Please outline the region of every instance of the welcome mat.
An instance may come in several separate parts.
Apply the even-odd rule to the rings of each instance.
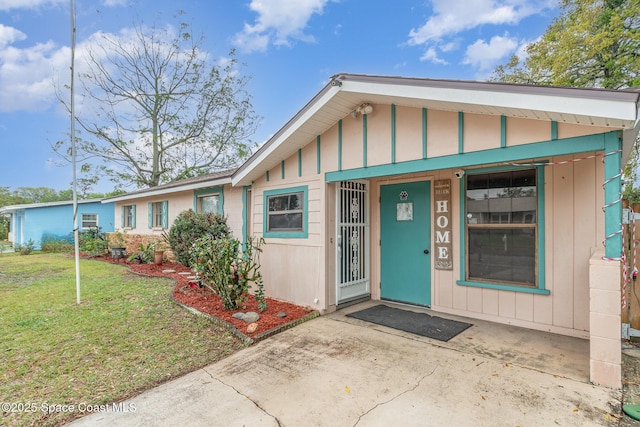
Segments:
[[[380,304],[360,311],[349,314],[346,316],[357,319],[392,328],[435,339],[446,342],[471,326],[473,324],[438,317],[406,310],[399,309]]]

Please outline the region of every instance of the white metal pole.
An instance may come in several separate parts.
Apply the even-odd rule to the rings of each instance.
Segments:
[[[71,48],[71,64],[70,69],[71,73],[70,80],[70,133],[72,153],[73,183],[72,181],[73,199],[73,219],[75,263],[76,287],[76,296],[77,304],[81,304],[80,279],[79,237],[77,188],[76,165],[76,149],[75,126],[74,99],[74,77],[75,71],[74,67],[75,53],[75,36],[76,36],[74,0],[70,0]]]

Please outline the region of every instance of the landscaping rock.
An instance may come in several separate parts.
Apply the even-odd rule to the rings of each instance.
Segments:
[[[248,312],[243,315],[242,320],[248,323],[252,323],[257,322],[260,318],[260,316],[255,312]]]
[[[162,273],[165,274],[175,273],[177,271],[170,269],[166,269],[168,270],[162,270]]]
[[[233,318],[242,320],[244,316],[244,313],[240,312],[236,312],[238,313],[233,313],[232,316]]]
[[[277,313],[277,317],[279,318],[283,318],[287,317],[287,314],[283,311],[281,311]]]
[[[247,329],[247,333],[249,333],[250,334],[255,332],[258,328],[258,323],[252,323],[248,325]]]

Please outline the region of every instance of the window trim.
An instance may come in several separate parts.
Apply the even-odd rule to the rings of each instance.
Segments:
[[[130,204],[128,205],[122,205],[121,218],[121,229],[136,229],[136,204]],[[127,225],[127,208],[130,208],[131,216],[131,222]]]
[[[85,212],[80,214],[80,229],[84,230],[88,230],[96,228],[99,228],[99,217],[98,213]],[[88,226],[84,226],[84,221],[85,223],[84,216],[87,215],[94,215],[95,217],[95,225]]]
[[[536,255],[537,263],[537,283],[535,287],[515,284],[511,285],[502,283],[483,282],[466,280],[466,272],[467,268],[466,263],[467,256],[466,249],[467,230],[466,223],[466,179],[460,179],[460,275],[461,279],[456,281],[457,285],[473,287],[527,293],[546,295],[550,295],[550,291],[546,287],[545,248],[545,204],[544,165],[537,165],[535,166],[526,168],[536,169],[537,213],[537,239],[536,243],[537,247]],[[512,166],[498,166],[496,167],[480,168],[465,171],[467,175],[486,173],[498,173],[522,169],[522,167]]]
[[[223,186],[217,186],[213,187],[194,191],[194,197],[193,201],[194,205],[193,211],[197,213],[202,212],[199,209],[199,204],[200,198],[204,197],[211,196],[218,194],[219,198],[218,203],[218,212],[220,215],[224,215],[224,195]]]
[[[291,187],[274,190],[267,190],[263,192],[263,237],[274,238],[308,238],[308,186],[299,186],[297,187]],[[302,231],[268,231],[268,199],[272,196],[279,196],[303,192],[303,216]]]
[[[158,201],[148,202],[148,228],[154,230],[169,229],[168,222],[168,200]],[[156,225],[156,211],[155,207],[157,203],[160,205],[162,210],[161,221],[161,225]]]

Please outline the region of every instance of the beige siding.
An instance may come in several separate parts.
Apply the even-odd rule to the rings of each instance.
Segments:
[[[454,269],[449,271],[431,269],[432,310],[577,336],[587,336],[589,327],[589,259],[604,232],[603,215],[597,215],[603,199],[601,188],[603,174],[601,158],[578,161],[562,165],[556,163],[587,156],[583,154],[572,157],[546,158],[550,165],[545,168],[545,280],[550,296],[462,286],[455,282],[460,279],[460,236],[464,231],[460,223],[460,182],[450,169],[369,179],[370,215],[370,261],[371,298],[380,299],[380,252],[378,244],[380,224],[378,199],[380,186],[388,183],[425,180],[452,179],[452,203]],[[332,310],[335,305],[335,184],[324,184],[324,173],[338,170],[339,158],[344,170],[363,167],[363,125],[362,116],[343,118],[342,151],[338,152],[338,124],[321,135],[321,174],[317,173],[317,149],[315,137],[302,151],[302,176],[298,176],[298,153],[285,160],[286,167],[284,180],[279,165],[271,170],[269,182],[264,177],[253,183],[254,208],[252,214],[254,235],[263,235],[263,191],[308,185],[308,239],[267,238],[262,266],[268,295],[324,310]],[[429,110],[427,118],[427,157],[431,158],[458,154],[458,113]],[[417,108],[396,107],[396,162],[422,159],[422,110]],[[391,106],[375,105],[374,112],[367,117],[367,167],[388,164],[391,160]],[[465,154],[500,148],[502,132],[500,116],[465,114],[464,119],[463,147]],[[506,146],[550,141],[552,125],[550,121],[506,118]],[[558,138],[586,135],[606,131],[601,128],[558,124]]]

